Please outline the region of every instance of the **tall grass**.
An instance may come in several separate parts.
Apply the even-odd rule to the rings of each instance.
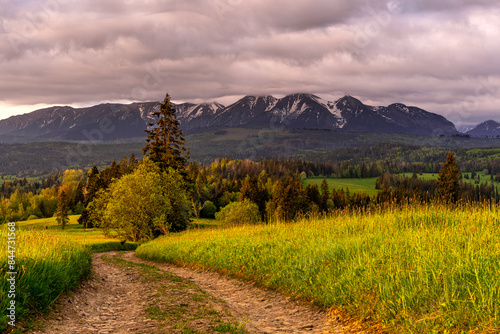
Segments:
[[[89,248],[79,243],[75,243],[69,238],[50,231],[22,230],[17,229],[16,234],[16,265],[18,273],[16,277],[16,324],[19,324],[19,320],[24,319],[35,313],[42,312],[49,306],[64,292],[76,288],[81,279],[90,272],[91,264],[91,253]],[[7,235],[5,225],[0,231],[2,246],[0,250],[0,311],[0,331],[10,326],[8,322],[6,309],[10,301],[7,292],[11,285],[6,280],[6,273],[10,271],[8,267],[7,246]]]
[[[269,287],[281,289],[295,296],[314,300],[319,305],[341,309],[358,318],[367,318],[384,324],[396,332],[417,332],[446,331],[451,332],[500,330],[500,225],[497,207],[465,206],[458,208],[435,206],[412,206],[371,213],[341,213],[329,218],[304,220],[293,224],[278,223],[262,226],[247,226],[225,229],[195,230],[179,235],[166,236],[140,246],[136,251],[137,255],[146,259],[176,263],[189,263],[195,266],[237,274],[257,281]]]

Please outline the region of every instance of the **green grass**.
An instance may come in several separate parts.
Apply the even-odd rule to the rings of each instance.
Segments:
[[[121,244],[120,240],[110,237],[104,235],[101,229],[95,228],[87,229],[82,225],[77,222],[79,215],[71,215],[69,221],[64,230],[56,223],[56,217],[24,221],[16,223],[18,228],[28,230],[43,230],[50,231],[60,236],[67,236],[73,241],[87,246],[94,252],[102,252],[114,250],[133,250],[138,247],[138,243],[128,242]]]
[[[189,228],[190,229],[201,229],[218,227],[221,225],[218,220],[206,218],[196,218],[198,219],[193,219]]]
[[[438,174],[440,173],[424,173],[420,174],[416,174],[419,179],[428,180],[437,180]],[[411,178],[413,175],[413,173],[401,173],[397,175],[409,177]]]
[[[91,264],[91,253],[89,249],[80,243],[76,243],[69,237],[48,231],[24,230],[17,228],[15,234],[15,271],[18,275],[14,275],[16,283],[15,294],[16,308],[15,312],[16,324],[19,325],[19,320],[28,319],[33,314],[45,311],[63,292],[76,288],[82,278],[90,272]],[[0,303],[0,331],[11,327],[8,323],[7,313],[6,309],[12,299],[7,297],[10,286],[6,279],[12,277],[8,272],[13,271],[9,264],[7,241],[8,232],[5,224],[0,231],[0,237],[5,241],[0,251]]]
[[[330,192],[334,189],[338,189],[342,188],[345,190],[348,188],[351,195],[354,193],[362,192],[367,194],[370,196],[376,195],[379,191],[375,187],[375,185],[377,178],[342,178],[338,179],[330,178],[326,178],[328,183]],[[303,181],[304,185],[311,184],[317,184],[320,189],[323,178],[311,178]]]
[[[29,319],[31,314],[43,312],[64,292],[76,288],[83,277],[91,270],[91,253],[115,250],[135,250],[139,244],[127,242],[123,244],[118,240],[104,236],[102,230],[96,228],[86,229],[77,222],[79,215],[73,215],[63,231],[54,218],[31,220],[16,223],[16,263],[18,270],[17,281],[16,310],[16,322]],[[0,330],[7,328],[6,308],[9,301],[7,297],[7,281],[3,279],[8,271],[7,244],[7,225],[2,225],[0,229],[0,235],[4,246],[0,251],[0,304],[2,312],[0,316]]]
[[[135,252],[143,259],[176,263],[189,263],[194,266],[227,272],[249,278],[269,287],[286,291],[293,296],[312,300],[317,304],[338,309],[360,319],[366,319],[383,325],[395,332],[424,333],[437,332],[460,333],[474,330],[481,332],[500,330],[500,281],[497,276],[500,271],[500,225],[498,208],[464,207],[456,209],[440,206],[419,206],[395,209],[369,214],[353,213],[317,220],[306,220],[295,223],[237,227],[225,229],[191,230],[182,234],[166,236],[140,246]]]

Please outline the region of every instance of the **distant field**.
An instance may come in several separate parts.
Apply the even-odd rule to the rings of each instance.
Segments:
[[[338,189],[343,188],[345,191],[348,187],[350,194],[361,192],[368,194],[370,196],[376,195],[379,191],[375,187],[377,178],[341,178],[337,179],[331,178],[326,178],[328,183],[330,192],[334,189]],[[418,178],[426,180],[437,180],[438,173],[423,173],[417,175]],[[311,178],[303,181],[304,185],[311,184],[317,184],[320,189],[323,178]],[[489,175],[484,176],[482,171],[476,174],[479,175],[481,183],[491,183]],[[413,173],[402,173],[397,175],[412,177]],[[463,179],[464,182],[474,183],[474,180]],[[494,185],[500,187],[500,182],[494,182]],[[463,173],[463,177],[468,174],[470,178],[471,173]]]
[[[423,173],[421,174],[417,174],[417,176],[419,179],[428,180],[432,180],[437,179],[438,175],[438,173]],[[401,173],[397,175],[411,177],[413,176],[413,173]]]
[[[220,226],[220,222],[214,219],[200,218],[198,219],[193,219],[191,223],[190,229],[197,229],[212,228]]]
[[[438,176],[438,173],[424,173],[422,174],[417,174],[417,177],[426,180],[437,180]],[[480,180],[480,183],[486,183],[491,184],[491,176],[489,175],[485,175],[482,171],[475,173],[479,176]],[[472,183],[474,184],[475,182],[474,180],[470,178],[471,174],[472,173],[462,173],[463,177],[462,181]],[[403,173],[398,175],[404,175],[410,177],[412,177],[413,173]],[[496,186],[500,186],[500,182],[494,182],[492,183]],[[463,178],[468,174],[469,178],[470,179],[467,179]]]
[[[197,268],[212,269],[254,280],[265,286],[286,291],[293,297],[300,297],[345,313],[362,322],[382,324],[391,333],[500,333],[500,281],[498,277],[500,262],[498,207],[465,206],[460,208],[430,205],[401,208],[371,213],[340,213],[330,218],[315,220],[305,220],[295,223],[244,226],[222,229],[194,230],[162,237],[142,245],[135,251],[139,257],[150,260],[184,264],[188,263]]]
[[[360,178],[349,178],[337,179],[327,178],[330,193],[334,189],[338,189],[343,188],[345,191],[348,187],[350,194],[361,192],[368,194],[370,196],[375,195],[379,192],[375,187],[375,185],[377,178],[366,178],[362,179]],[[304,184],[316,184],[320,189],[323,179],[321,178],[313,178],[304,180]]]

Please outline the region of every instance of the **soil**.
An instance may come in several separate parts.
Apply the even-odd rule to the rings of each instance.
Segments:
[[[280,333],[350,333],[354,332],[337,317],[329,316],[326,311],[305,302],[292,300],[283,294],[259,287],[254,284],[215,273],[171,265],[148,262],[137,258],[133,252],[109,252],[93,254],[93,275],[76,291],[65,295],[56,302],[55,309],[48,318],[37,322],[37,329],[29,332],[33,334],[46,333],[97,333],[101,334],[122,333]]]

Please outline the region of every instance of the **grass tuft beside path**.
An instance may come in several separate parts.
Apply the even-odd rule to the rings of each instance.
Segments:
[[[0,251],[0,303],[0,331],[12,326],[7,323],[13,319],[7,318],[7,309],[10,305],[11,300],[15,300],[15,323],[19,325],[19,320],[44,310],[48,307],[64,292],[76,288],[82,278],[90,272],[91,264],[91,253],[88,248],[78,243],[73,242],[70,238],[61,236],[49,231],[29,231],[17,230],[15,241],[15,268],[10,267],[7,244],[7,232],[4,228],[0,233],[3,247]],[[15,278],[15,289],[11,288],[11,284],[6,278]],[[16,299],[9,298],[9,294],[13,290]],[[13,270],[18,273],[14,275],[7,274]]]
[[[11,244],[15,251],[15,293],[16,308],[15,312],[16,322],[18,326],[22,321],[29,326],[25,321],[29,319],[31,315],[43,312],[64,292],[77,288],[80,281],[90,272],[92,252],[100,252],[114,250],[135,250],[139,244],[127,242],[123,244],[118,240],[104,236],[100,229],[86,229],[77,222],[79,215],[73,215],[63,231],[54,218],[31,220],[16,223],[15,234],[15,244]],[[8,324],[7,309],[12,299],[8,295],[11,287],[6,278],[11,278],[9,264],[9,260],[8,237],[10,232],[6,223],[0,229],[0,237],[3,245],[0,252],[0,332],[6,328],[15,329]]]

